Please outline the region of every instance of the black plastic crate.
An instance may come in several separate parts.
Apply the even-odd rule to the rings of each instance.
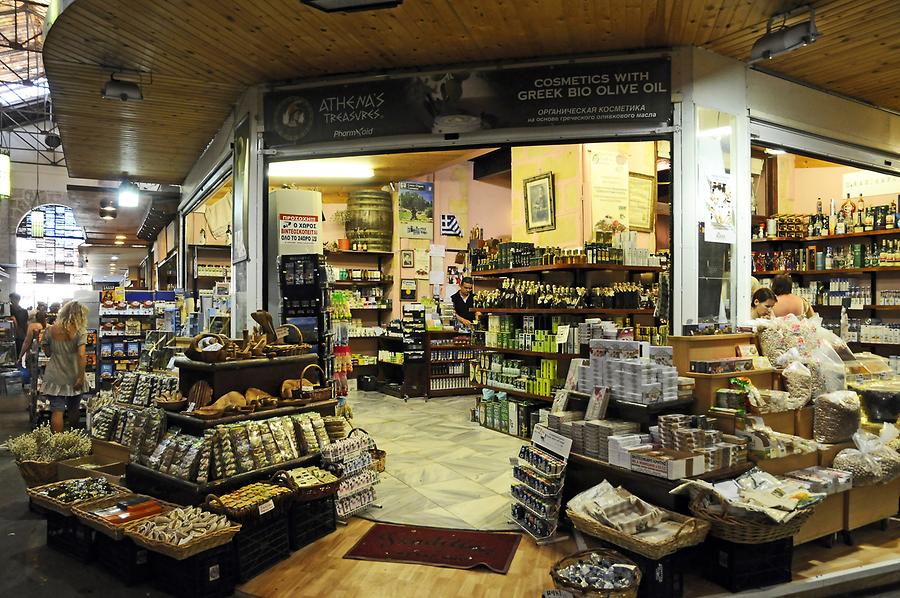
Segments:
[[[235,558],[232,544],[228,543],[180,561],[155,552],[150,552],[150,568],[153,585],[165,592],[181,598],[224,598],[233,594],[236,583]]]
[[[793,538],[789,537],[781,540],[760,544],[739,544],[708,536],[703,546],[703,569],[705,577],[734,593],[749,589],[765,587],[792,581]]]
[[[243,524],[241,529],[234,538],[234,545],[239,579],[243,582],[248,580],[280,561],[288,557],[290,553],[290,546],[288,530],[288,517],[286,512],[282,512],[278,517]]]
[[[290,546],[291,550],[298,550],[327,535],[335,531],[336,527],[336,515],[333,495],[322,499],[304,502],[297,502],[292,506],[289,517],[289,526]]]
[[[601,541],[602,544],[620,553],[635,563],[641,570],[642,578],[638,593],[638,598],[682,598],[684,589],[683,573],[690,568],[692,549],[684,549],[657,560],[629,551],[611,543]]]
[[[95,537],[96,555],[98,562],[113,575],[121,580],[127,585],[135,585],[146,581],[150,575],[149,551],[135,544],[131,539],[127,538],[118,541],[98,532]]]
[[[94,537],[96,532],[92,529],[82,524],[73,516],[64,516],[48,510],[46,514],[47,522],[47,542],[48,546],[80,561],[87,563],[94,559],[95,555]]]

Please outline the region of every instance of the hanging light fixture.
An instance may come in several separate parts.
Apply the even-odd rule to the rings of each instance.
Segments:
[[[101,219],[110,220],[117,218],[117,209],[114,201],[110,198],[105,198],[100,201],[99,215]]]
[[[301,0],[302,3],[324,12],[348,12],[363,11],[394,8],[402,4],[403,0]]]
[[[128,181],[123,181],[118,190],[118,207],[137,207],[139,203],[139,188],[135,183]]]

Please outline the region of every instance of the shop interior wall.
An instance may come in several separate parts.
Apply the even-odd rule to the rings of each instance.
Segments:
[[[829,210],[829,199],[834,198],[838,207],[846,200],[842,191],[844,175],[865,171],[858,168],[837,165],[828,167],[805,167],[798,165],[803,159],[791,154],[777,156],[778,180],[778,212],[783,213],[808,214],[815,213],[817,200],[821,198],[824,210]],[[897,199],[897,194],[885,194],[881,195],[863,196],[866,206],[888,205]],[[856,203],[858,197],[851,197]]]

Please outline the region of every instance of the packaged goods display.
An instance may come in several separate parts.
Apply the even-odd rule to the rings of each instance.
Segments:
[[[596,553],[591,553],[573,563],[561,568],[554,570],[555,576],[564,581],[564,587],[570,586],[583,591],[592,591],[597,592],[613,590],[622,590],[635,587],[640,583],[640,570],[634,564],[626,564]]]
[[[346,518],[371,506],[376,498],[374,487],[379,481],[378,472],[372,466],[371,453],[374,443],[367,434],[353,434],[322,448],[323,463],[325,468],[340,474],[340,482],[337,489],[337,499],[335,505],[339,517]],[[365,455],[369,455],[370,459],[366,459]]]
[[[475,255],[475,271],[488,271],[498,269],[565,264],[625,264],[629,265],[664,266],[667,261],[667,255],[663,252],[655,254],[637,247],[637,232],[604,232],[604,242],[586,243],[583,248],[571,249],[562,249],[558,247],[540,247],[530,243],[501,243],[494,248],[483,250]]]
[[[287,471],[296,485],[301,488],[317,486],[338,481],[337,477],[329,471],[315,467],[308,467],[304,468],[297,468]],[[369,461],[371,464],[371,457]]]
[[[735,357],[722,359],[701,361],[691,361],[690,366],[690,371],[698,373],[715,374],[749,371],[753,369],[753,363],[752,359]]]
[[[632,535],[645,531],[658,525],[664,519],[664,513],[659,509],[642,500],[621,488],[615,488],[604,480],[602,483],[576,496],[568,502],[567,508],[598,521],[621,532]]]
[[[254,483],[216,498],[223,506],[230,509],[246,509],[252,507],[259,507],[267,502],[282,496],[289,495],[291,491],[287,487],[272,484],[262,483]],[[212,503],[214,507],[217,503]]]
[[[499,289],[479,291],[473,295],[476,308],[503,308],[526,309],[554,308],[575,309],[583,308],[604,309],[653,309],[659,290],[657,285],[629,283],[613,283],[609,285],[588,288],[543,284],[529,280],[509,278],[501,278]]]
[[[41,495],[65,504],[93,500],[117,494],[121,491],[104,478],[80,478],[57,483],[38,492]]]
[[[790,472],[785,475],[788,477],[797,479],[807,483],[812,492],[820,493],[824,493],[828,495],[835,494],[848,490],[852,487],[853,483],[852,475],[848,472],[826,467],[816,466]]]
[[[678,373],[675,367],[640,358],[640,343],[633,341],[605,340],[591,340],[590,345],[590,358],[587,364],[579,366],[577,386],[579,391],[592,394],[595,387],[610,387],[612,399],[644,404],[672,401],[678,399]]]
[[[155,541],[177,546],[181,546],[217,532],[233,528],[233,524],[223,515],[217,515],[196,507],[186,507],[173,510],[167,513],[139,523],[129,530],[129,535],[136,535]]]
[[[124,525],[131,522],[158,514],[162,511],[162,506],[159,501],[147,496],[135,496],[117,501],[112,505],[91,509],[86,511],[112,525]]]
[[[832,468],[851,473],[854,487],[888,483],[900,475],[900,454],[895,450],[888,447],[888,443],[897,438],[897,429],[887,423],[883,428],[880,436],[876,436],[870,433],[860,430],[853,434],[853,441],[856,447],[842,450],[835,456]]]

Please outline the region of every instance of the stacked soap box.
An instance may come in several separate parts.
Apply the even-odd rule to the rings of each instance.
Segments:
[[[678,398],[678,378],[677,371],[671,364],[672,351],[668,347],[650,347],[650,357],[647,361],[640,357],[641,343],[634,341],[596,339],[590,341],[591,354],[588,363],[579,366],[578,384],[581,392],[591,393],[594,387],[610,387],[612,399],[644,404],[651,404],[663,401],[672,401]]]

